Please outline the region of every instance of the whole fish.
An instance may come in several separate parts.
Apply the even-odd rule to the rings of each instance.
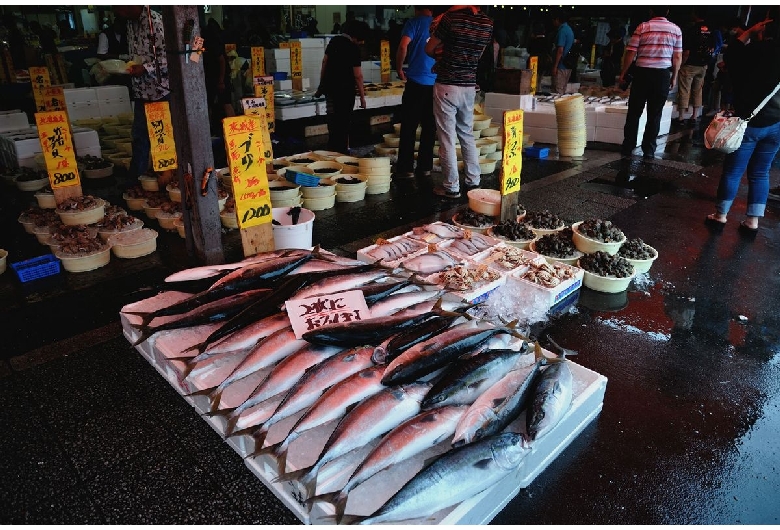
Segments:
[[[508,349],[502,350],[490,350],[463,360],[453,363],[443,374],[433,387],[423,402],[423,408],[429,408],[449,404],[459,404],[470,405],[488,388],[498,381],[516,363],[518,359],[526,350],[520,351]]]
[[[170,283],[175,282],[185,282],[212,277],[233,270],[241,268],[250,264],[269,260],[273,258],[283,256],[288,253],[288,249],[284,249],[260,253],[244,259],[244,260],[232,263],[200,266],[182,270],[168,276],[163,280]]]
[[[507,374],[481,395],[469,408],[457,427],[453,441],[454,446],[466,444],[499,433],[515,420],[526,407],[542,367],[548,361],[541,353],[541,349],[537,342],[536,346],[536,361],[532,366],[510,370]]]
[[[288,356],[277,364],[244,402],[230,413],[228,423],[240,417],[243,412],[274,396],[290,389],[303,375],[307,369],[342,351],[340,347],[322,346],[310,344]],[[228,430],[232,431],[232,426]]]
[[[300,480],[307,492],[307,498],[315,494],[317,474],[324,465],[345,454],[364,445],[388,432],[403,422],[419,413],[420,403],[431,386],[424,384],[412,384],[399,387],[384,389],[359,404],[342,419],[327,441],[314,465],[281,475],[277,480]]]
[[[224,277],[215,282],[211,289],[217,289],[225,285],[241,285],[249,282],[256,278],[261,278],[264,280],[271,280],[278,278],[287,274],[318,254],[318,248],[313,251],[298,249],[290,249],[282,255],[271,260],[254,262],[233,271]]]
[[[416,304],[437,298],[442,297],[442,292],[436,291],[417,290],[410,292],[406,292],[389,296],[373,304],[370,309],[372,317],[391,315]],[[436,303],[431,302],[431,308]]]
[[[454,314],[447,315],[436,315],[414,326],[392,336],[387,339],[375,349],[374,360],[375,364],[383,364],[393,360],[411,347],[436,335],[448,328],[457,320],[463,316],[468,315]]]
[[[303,264],[293,270],[288,274],[307,274],[313,272],[319,272],[327,270],[335,270],[347,267],[351,267],[363,265],[364,263],[357,260],[347,260],[346,258],[339,262],[335,262],[328,259],[315,258],[303,263]]]
[[[390,272],[385,269],[379,269],[372,265],[364,265],[359,267],[353,273],[347,272],[347,269],[343,269],[344,273],[337,275],[333,275],[311,282],[306,286],[297,291],[298,292],[288,298],[292,300],[302,299],[325,295],[339,291],[346,291],[390,275]]]
[[[423,226],[422,228],[426,231],[434,234],[444,239],[454,239],[463,238],[465,234],[464,230],[456,226],[444,223],[431,223]]]
[[[561,355],[561,361],[546,367],[539,378],[533,392],[526,416],[526,431],[528,440],[533,441],[549,432],[557,424],[570,408],[573,397],[573,376],[568,362]]]
[[[347,503],[349,492],[379,472],[408,459],[452,437],[458,422],[468,407],[464,405],[446,405],[422,412],[400,424],[384,436],[377,447],[372,450],[355,470],[341,490],[311,497],[306,501],[310,509],[316,501],[329,502],[335,507],[337,523],[340,523]]]
[[[296,339],[293,327],[287,327],[276,332],[256,345],[235,369],[209,396],[212,402],[211,411],[216,412],[219,408],[222,394],[227,387],[248,376],[275,364],[289,355],[307,346],[307,341]]]
[[[459,263],[459,261],[444,251],[437,251],[423,254],[410,259],[403,262],[402,267],[411,272],[424,275],[428,275],[442,271]]]
[[[349,350],[328,359],[306,371],[299,381],[289,390],[271,416],[257,423],[251,423],[251,420],[242,416],[238,421],[236,427],[242,429],[255,425],[261,425],[253,434],[257,446],[261,447],[270,428],[278,422],[312,406],[328,388],[358,372],[373,365],[371,358],[373,347],[363,347]]]
[[[351,406],[364,400],[385,388],[381,383],[382,367],[372,366],[354,374],[335,384],[321,395],[305,414],[299,418],[284,440],[276,444],[262,448],[256,451],[255,455],[273,453],[276,457],[279,464],[279,472],[283,473],[286,460],[287,449],[292,442],[305,432],[333,420],[343,417]]]
[[[182,314],[173,316],[168,320],[158,325],[151,326],[147,321],[138,326],[139,338],[134,342],[133,346],[140,344],[159,331],[191,327],[209,323],[222,322],[227,321],[260,299],[269,296],[270,292],[268,289],[257,289],[237,293],[209,302],[194,308]]]
[[[427,375],[443,367],[450,362],[464,354],[472,353],[478,350],[493,337],[500,334],[507,334],[524,338],[515,331],[514,327],[515,323],[510,323],[509,327],[497,326],[484,322],[467,322],[452,327],[435,336],[412,347],[388,364],[383,379],[383,383],[389,386],[410,382]]]
[[[475,496],[494,485],[516,469],[528,451],[522,444],[522,435],[514,433],[505,433],[454,449],[443,454],[422,470],[408,482],[381,507],[368,517],[346,516],[341,521],[364,524],[374,524],[399,521],[429,516],[443,509],[457,504]]]

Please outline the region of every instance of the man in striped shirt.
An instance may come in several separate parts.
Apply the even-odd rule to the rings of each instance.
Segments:
[[[434,194],[453,199],[461,197],[455,144],[457,138],[460,142],[464,167],[466,190],[478,188],[480,184],[480,168],[478,160],[478,152],[473,134],[473,113],[476,90],[476,74],[479,60],[488,43],[492,41],[493,21],[475,6],[454,6],[436,22],[425,48],[427,54],[437,59],[435,67],[437,76],[433,91],[433,104],[440,145],[439,154],[444,179],[443,186],[434,187]]]
[[[668,7],[652,7],[651,12],[652,18],[646,22],[639,24],[626,47],[622,70],[618,82],[622,85],[627,72],[636,58],[630,94],[621,153],[625,156],[629,156],[637,144],[638,128],[640,119],[646,103],[647,107],[647,121],[641,145],[644,159],[652,159],[656,150],[662,112],[670,91],[676,84],[682,57],[682,33],[680,28],[666,19]]]

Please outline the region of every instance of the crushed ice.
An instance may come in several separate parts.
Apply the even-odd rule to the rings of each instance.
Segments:
[[[529,326],[534,323],[546,321],[549,308],[549,300],[546,294],[537,289],[525,285],[520,282],[508,282],[494,290],[486,301],[470,311],[477,317],[497,323],[506,322],[517,320],[520,326]]]
[[[628,333],[645,335],[652,340],[663,342],[670,340],[672,334],[658,332],[641,330],[635,326],[625,323],[624,321],[612,318],[608,319],[597,318],[596,321],[601,323],[610,328],[624,331]]]

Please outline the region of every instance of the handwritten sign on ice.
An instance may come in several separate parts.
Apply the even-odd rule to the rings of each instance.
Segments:
[[[354,322],[370,318],[370,314],[362,291],[357,290],[303,299],[286,301],[286,309],[296,338],[300,339],[304,333],[329,325]]]

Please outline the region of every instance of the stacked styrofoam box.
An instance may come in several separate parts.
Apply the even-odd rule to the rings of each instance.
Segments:
[[[77,156],[85,156],[89,155],[97,157],[101,157],[101,149],[97,131],[83,127],[72,127],[72,134],[73,142]]]
[[[71,121],[99,118],[101,117],[96,92],[94,88],[77,88],[73,89],[67,89],[63,90],[68,112],[68,116]]]
[[[291,76],[290,49],[270,48],[265,48],[265,63],[267,75],[270,75],[276,72],[286,72],[289,79]]]
[[[379,63],[375,61],[362,61],[361,66],[362,74],[363,72],[364,82],[371,83],[381,83],[381,71]]]
[[[29,127],[27,114],[19,110],[17,110],[12,112],[0,114],[0,131],[4,132],[22,129]]]
[[[327,113],[327,106],[325,101],[316,101],[315,104],[316,115],[321,116],[325,116]]]
[[[285,80],[274,80],[274,88],[275,92],[287,90],[287,91],[291,91],[293,87],[292,86],[292,79],[287,79]]]
[[[303,38],[296,40],[301,43],[302,61],[302,74],[303,78],[308,78],[311,86],[318,86],[320,83],[320,77],[325,48],[325,43],[323,38]]]
[[[628,109],[627,105],[619,107],[598,107],[596,113],[596,141],[607,143],[622,144],[624,139],[624,128]],[[673,110],[673,106],[672,102],[667,102],[662,111],[661,126],[659,131],[659,135],[664,135],[669,133]],[[637,140],[637,145],[641,144],[642,139],[647,120],[647,112],[645,107],[639,121]]]
[[[295,105],[279,106],[275,107],[275,115],[277,120],[288,120],[316,116],[316,103],[309,103],[309,104]]]
[[[95,88],[96,96],[101,118],[116,116],[122,114],[127,114],[132,112],[130,101],[129,91],[127,87],[122,85],[108,85]]]

